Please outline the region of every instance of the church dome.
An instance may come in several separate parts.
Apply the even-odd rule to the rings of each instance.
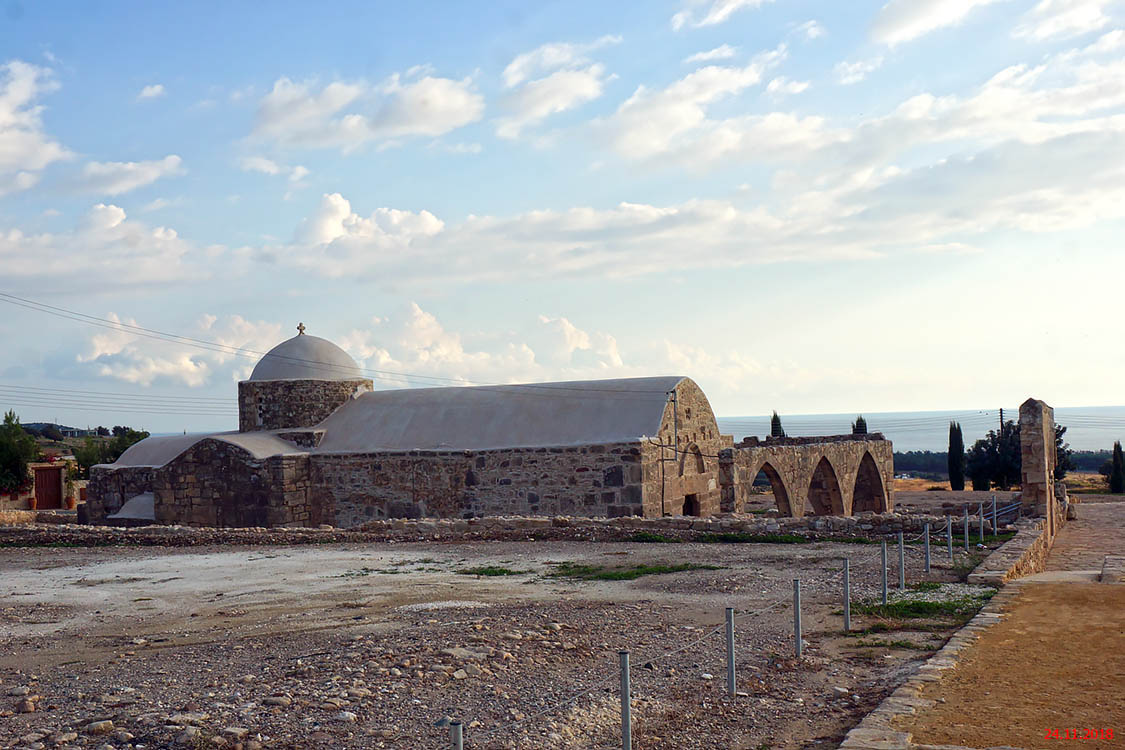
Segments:
[[[337,345],[323,338],[304,334],[304,326],[300,324],[298,335],[275,346],[256,365],[249,380],[256,381],[310,379],[317,380],[350,380],[364,377],[355,360]]]

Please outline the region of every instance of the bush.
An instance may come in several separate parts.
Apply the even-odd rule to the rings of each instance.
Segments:
[[[34,438],[24,431],[14,411],[8,411],[4,417],[3,423],[0,427],[0,491],[14,493],[29,483],[29,474],[28,463],[36,459],[39,453]]]

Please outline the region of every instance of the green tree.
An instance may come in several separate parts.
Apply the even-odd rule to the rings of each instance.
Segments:
[[[771,418],[771,437],[779,438],[783,438],[786,436],[778,413],[774,411]]]
[[[1068,471],[1076,469],[1077,467],[1073,459],[1073,453],[1068,443],[1064,442],[1064,437],[1068,427],[1055,424],[1055,431],[1056,466],[1054,472],[1054,477],[1058,482],[1064,479]]]
[[[1122,447],[1120,441],[1116,441],[1113,448],[1111,472],[1109,476],[1109,488],[1111,493],[1117,494],[1125,492],[1125,456],[1123,456]]]
[[[50,424],[45,426],[41,432],[42,437],[55,442],[60,442],[64,440],[64,436],[63,434],[57,425]]]
[[[864,435],[868,434],[868,430],[866,420],[862,415],[858,415],[856,421],[852,423],[852,435]]]
[[[79,477],[88,479],[90,467],[96,465],[107,462],[109,442],[104,440],[99,440],[92,437],[87,437],[82,446],[75,448],[73,452],[79,468]]]
[[[1018,425],[1009,420],[1003,424],[1000,431],[990,430],[986,437],[976,441],[966,456],[966,470],[972,481],[973,489],[977,491],[989,490],[992,485],[1005,491],[1019,482],[1021,471],[1020,432]]]
[[[956,422],[950,422],[947,461],[947,467],[951,490],[956,491],[962,491],[965,487],[965,451],[961,426]]]
[[[28,463],[38,458],[38,449],[34,438],[24,431],[14,411],[5,412],[3,423],[0,427],[0,491],[15,492],[29,482]]]

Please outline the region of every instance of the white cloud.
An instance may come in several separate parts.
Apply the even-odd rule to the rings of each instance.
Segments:
[[[158,98],[164,96],[166,93],[165,87],[161,84],[153,84],[144,86],[137,96],[138,101],[139,100]]]
[[[862,81],[870,73],[880,68],[883,63],[883,58],[879,56],[871,59],[851,62],[843,61],[836,65],[834,71],[839,82],[844,85],[851,85]]]
[[[975,9],[1001,0],[890,0],[879,12],[874,21],[871,34],[875,40],[892,46],[915,39],[938,29],[959,24]]]
[[[799,25],[795,31],[800,34],[802,34],[808,39],[815,39],[823,36],[827,33],[824,28],[815,20],[809,20]]]
[[[183,174],[182,161],[178,155],[169,155],[160,160],[137,162],[89,162],[85,165],[74,183],[77,188],[87,192],[106,195],[119,195],[153,183],[161,178]]]
[[[1041,0],[1035,7],[1026,13],[1013,33],[1016,36],[1038,41],[1058,37],[1068,37],[1100,30],[1112,21],[1103,11],[1115,0]]]
[[[592,378],[642,374],[644,368],[624,362],[615,337],[607,332],[582,330],[566,317],[541,315],[523,324],[516,330],[470,336],[451,330],[432,313],[411,302],[401,314],[374,318],[370,327],[353,329],[336,339],[338,344],[352,355],[362,367],[387,373],[408,373],[419,377],[397,377],[391,374],[373,375],[381,384],[389,386],[429,386],[436,385],[527,382]]]
[[[767,92],[774,95],[797,94],[806,90],[810,85],[808,81],[794,81],[784,77],[778,77],[771,80],[766,88]]]
[[[304,221],[295,233],[298,242],[314,245],[338,245],[339,249],[353,242],[365,251],[377,248],[385,251],[406,249],[415,239],[434,236],[443,230],[445,224],[427,210],[416,213],[386,208],[378,209],[366,218],[352,212],[350,204],[344,197],[337,193],[324,195],[316,213]]]
[[[505,88],[512,88],[537,75],[564,68],[573,68],[589,64],[588,54],[604,47],[621,43],[622,37],[614,35],[607,35],[588,43],[548,43],[528,52],[516,56],[505,68],[502,75]]]
[[[280,164],[268,158],[259,156],[241,157],[238,162],[240,169],[249,172],[256,172],[271,176],[286,176],[289,182],[295,186],[302,185],[303,178],[309,175],[310,171],[302,165],[290,166]]]
[[[1097,41],[1087,47],[1082,51],[1086,54],[1104,54],[1117,51],[1125,47],[1125,30],[1119,29],[1115,29],[1100,36]]]
[[[50,70],[16,60],[0,66],[0,195],[28,189],[38,182],[41,170],[55,162],[69,158],[73,155],[64,147],[44,132],[41,117],[43,106],[37,103],[39,97],[58,89]]]
[[[192,387],[200,387],[213,381],[218,374],[225,373],[230,380],[246,379],[254,364],[254,360],[218,351],[209,351],[168,342],[157,342],[125,327],[139,325],[134,318],[123,319],[111,311],[106,317],[120,326],[90,336],[86,350],[77,356],[77,361],[95,375],[144,386],[159,382],[167,382]],[[277,343],[281,335],[281,326],[273,323],[249,321],[235,314],[220,320],[216,315],[204,314],[187,335],[222,346],[265,351]]]
[[[613,115],[597,125],[608,135],[616,151],[627,158],[636,159],[645,158],[672,150],[680,137],[698,130],[707,124],[707,107],[723,98],[734,95],[762,81],[764,73],[786,57],[785,45],[781,45],[775,50],[757,55],[745,68],[709,66],[696,70],[663,89],[653,91],[641,85],[618,109]]]
[[[171,201],[163,198],[157,198],[142,207],[141,211],[147,213],[157,211],[167,207],[167,206],[171,205]]]
[[[127,218],[124,210],[112,204],[96,204],[70,231],[55,233],[27,233],[17,228],[0,228],[0,267],[4,268],[5,276],[21,284],[33,284],[42,288],[123,289],[199,280],[208,275],[204,262],[221,254],[221,248],[199,248],[180,238],[175,230],[164,226],[152,227]]]
[[[687,26],[696,28],[721,24],[729,20],[732,15],[743,9],[759,7],[770,0],[687,0],[686,7],[672,16],[671,25],[674,30],[679,30]],[[700,12],[700,5],[707,7]]]
[[[280,78],[259,104],[253,136],[291,146],[338,148],[346,152],[370,142],[393,144],[398,139],[416,136],[439,136],[480,119],[484,109],[484,98],[474,91],[472,79],[456,80],[425,75],[425,69],[413,69],[405,75],[395,74],[376,86],[360,83],[334,82],[323,86]]]
[[[617,36],[605,36],[589,43],[549,43],[515,57],[502,73],[505,88],[512,89],[502,100],[501,106],[511,114],[496,119],[496,132],[499,137],[509,139],[518,138],[526,127],[537,124],[548,117],[574,108],[601,97],[606,83],[615,78],[606,74],[604,66],[598,63],[591,63],[586,54],[605,46],[619,43],[622,39]]]
[[[496,131],[499,137],[511,139],[518,138],[524,128],[538,123],[551,115],[563,112],[600,97],[606,84],[612,77],[606,75],[603,65],[595,64],[582,69],[557,71],[543,78],[529,81],[506,97],[503,104],[513,114],[498,119]]]
[[[738,48],[725,44],[707,51],[699,52],[684,58],[683,63],[690,64],[728,59],[735,57],[738,52]]]

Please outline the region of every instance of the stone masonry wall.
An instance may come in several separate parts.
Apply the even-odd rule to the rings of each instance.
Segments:
[[[720,434],[713,411],[704,393],[694,381],[685,378],[676,386],[676,399],[665,406],[659,434],[643,443],[643,491],[644,516],[683,515],[709,516],[720,512],[721,490],[719,452],[733,445],[731,437]]]
[[[1044,402],[1029,398],[1020,408],[1019,419],[1021,450],[1021,486],[1023,509],[1027,515],[1041,515],[1050,520],[1055,497],[1054,482],[1054,473],[1056,461],[1053,409]],[[1053,530],[1048,529],[1049,536],[1053,536]]]
[[[154,474],[155,515],[158,523],[225,527],[306,526],[324,523],[324,517],[309,505],[309,458],[307,454],[276,456],[257,460],[243,449],[219,440],[204,439]]]
[[[96,466],[91,468],[87,492],[86,511],[91,522],[96,523],[101,522],[105,517],[118,511],[127,500],[139,494],[153,491],[154,467],[124,467],[112,469],[107,466]]]
[[[858,512],[887,512],[894,508],[893,487],[893,445],[877,433],[865,436],[832,436],[820,439],[803,438],[768,441],[745,441],[721,454],[722,510],[726,512],[743,512],[753,482],[759,471],[765,471],[771,482],[779,512],[782,516],[803,516],[810,507],[815,515],[832,514],[852,515]]]
[[[642,447],[636,444],[626,443],[572,447],[507,449],[484,451],[420,451],[392,453],[313,455],[311,459],[311,504],[322,511],[328,523],[347,528],[377,519],[434,517],[455,518],[507,515],[553,515],[612,516],[641,515],[645,509],[642,500]]]
[[[239,428],[241,432],[300,428],[314,426],[322,421],[348,400],[373,389],[373,382],[368,379],[352,379],[339,381],[315,380],[242,381],[238,383],[239,402]]]

